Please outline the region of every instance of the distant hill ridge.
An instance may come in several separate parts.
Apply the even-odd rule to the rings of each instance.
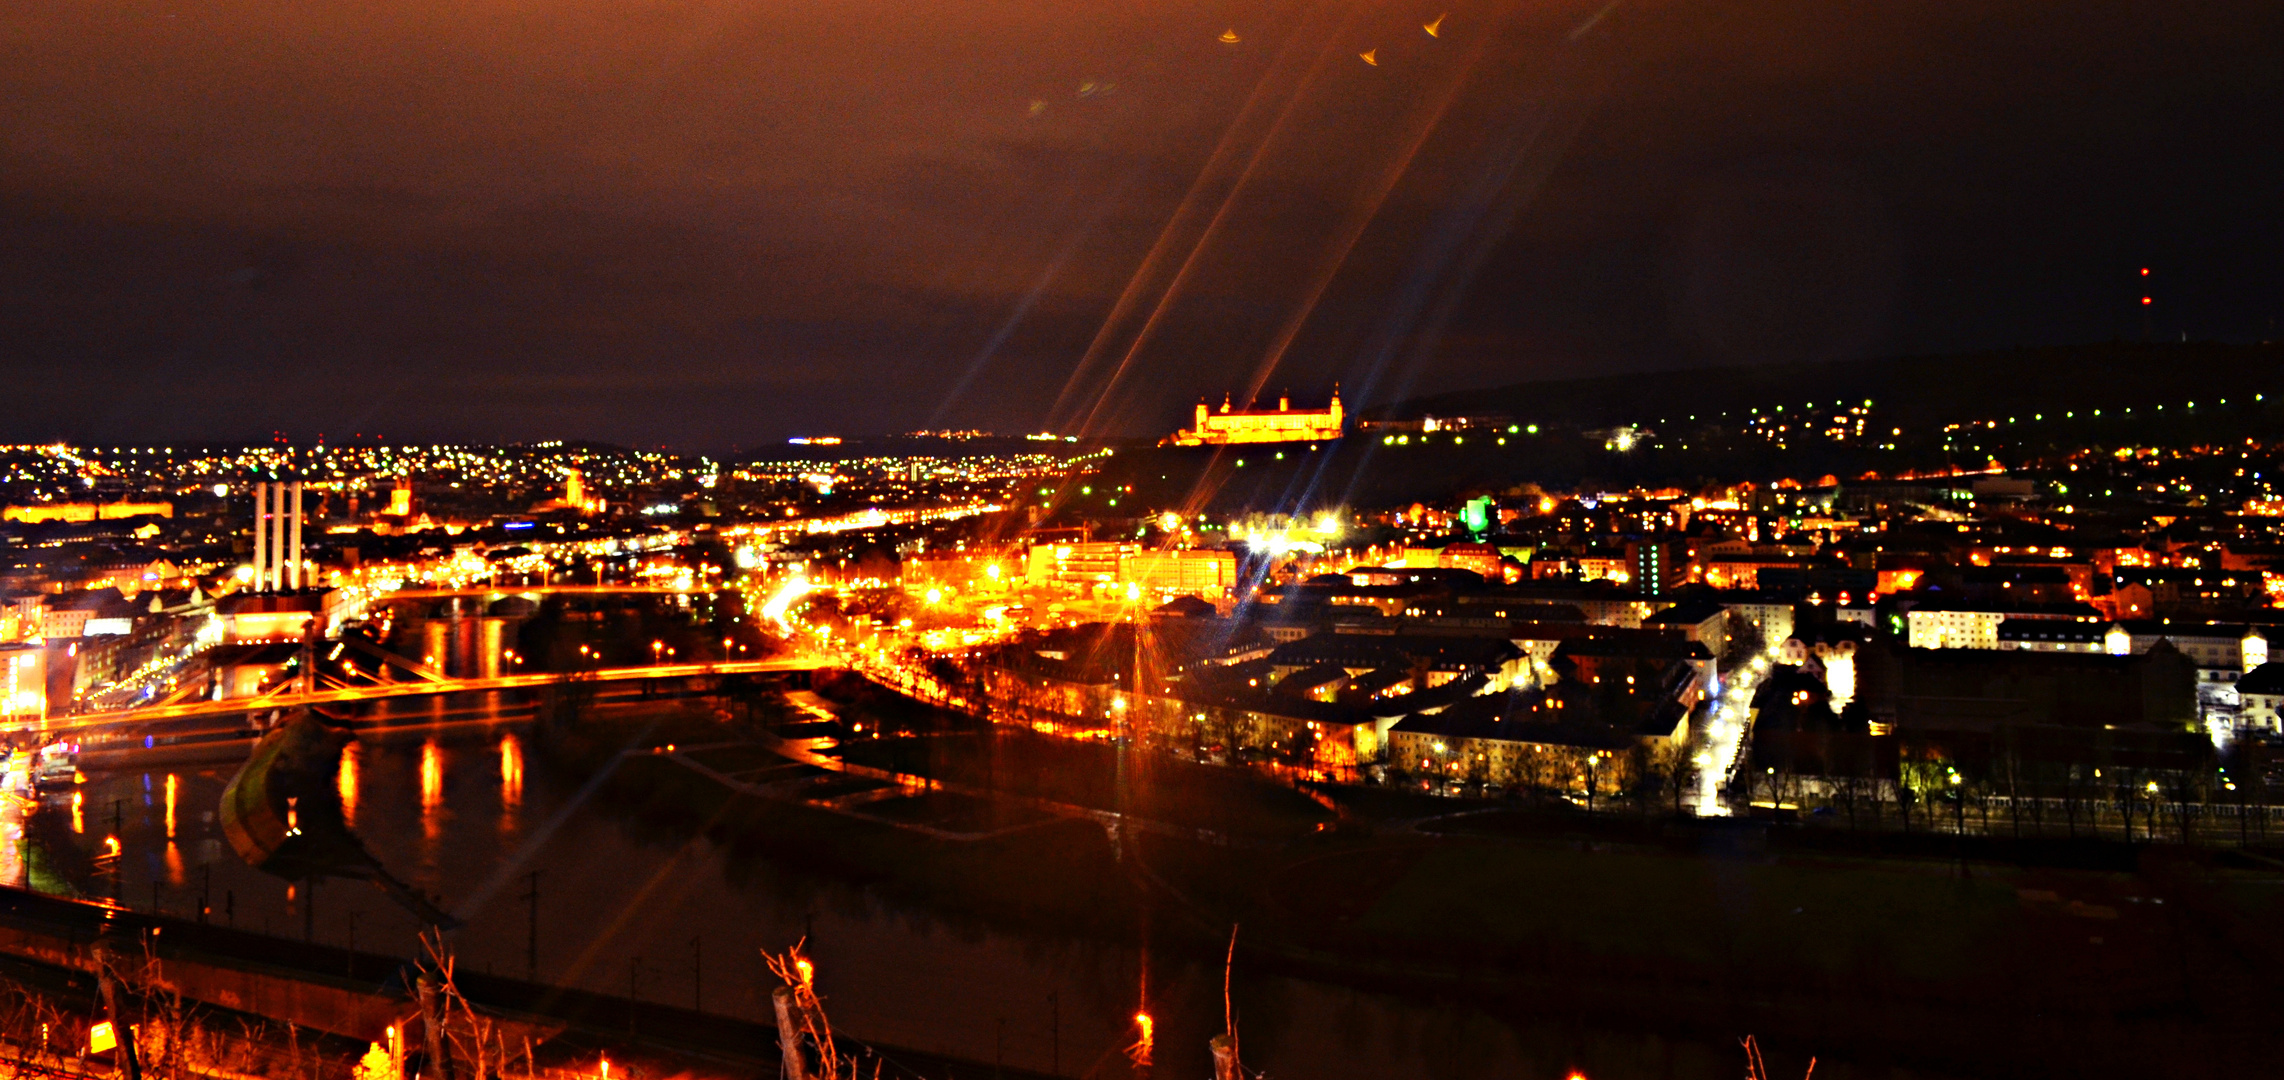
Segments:
[[[1881,422],[1907,427],[2042,412],[2197,402],[2284,392],[2284,343],[2236,344],[2190,342],[2178,344],[2112,343],[1883,360],[1691,369],[1528,382],[1421,397],[1362,412],[1367,419],[1506,414],[1521,422],[1601,426],[1678,420],[1694,414],[1702,422],[1719,413],[1873,400]]]

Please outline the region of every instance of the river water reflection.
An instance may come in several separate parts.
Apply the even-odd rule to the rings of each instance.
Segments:
[[[370,850],[389,868],[466,922],[450,938],[464,966],[522,977],[530,964],[530,874],[538,873],[537,973],[542,980],[765,1020],[770,979],[758,955],[809,936],[835,1028],[858,1038],[1067,1075],[1123,1076],[1142,965],[1137,950],[1042,932],[1009,933],[877,896],[771,860],[729,855],[704,838],[664,835],[611,813],[530,753],[523,709],[484,698],[424,713],[440,724],[363,738],[345,751],[338,781],[345,810]],[[70,887],[189,917],[205,896],[215,923],[412,957],[418,924],[367,883],[323,881],[315,894],[244,866],[224,841],[215,811],[234,763],[91,775],[75,795],[54,795],[42,810],[82,852],[98,854],[116,829],[122,849],[117,879],[59,858]],[[1477,1013],[1293,978],[1240,979],[1239,1002],[1247,1063],[1287,1077],[1563,1077],[1578,1068],[1595,1077],[1734,1075],[1733,1053],[1556,1022],[1515,1026]],[[1209,1076],[1205,1042],[1220,1026],[1220,968],[1155,959],[1148,972],[1162,1076]]]

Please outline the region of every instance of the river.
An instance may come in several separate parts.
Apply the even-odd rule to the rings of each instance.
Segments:
[[[487,695],[456,702],[390,702],[393,719],[416,726],[361,738],[344,753],[343,798],[355,828],[382,863],[465,921],[449,938],[461,965],[507,975],[526,974],[531,912],[525,893],[538,872],[538,977],[547,981],[764,1020],[772,981],[759,956],[807,936],[835,1030],[851,1037],[1072,1076],[1125,1076],[1145,952],[1042,930],[1017,934],[898,902],[760,857],[730,856],[705,839],[661,834],[609,811],[528,751],[527,709]],[[1518,1026],[1475,1012],[1296,978],[1240,978],[1238,1000],[1246,1063],[1284,1077],[1522,1077],[1735,1076],[1733,1052],[1554,1020]],[[224,840],[214,809],[235,765],[91,774],[73,795],[51,795],[37,813],[75,820],[67,841],[96,854],[119,824],[118,882],[82,869],[66,874],[69,888],[151,905],[190,917],[208,889],[214,921],[275,934],[413,957],[418,924],[364,882],[322,882],[311,901],[301,888],[244,866]],[[1161,1076],[1209,1076],[1206,1041],[1221,1025],[1220,968],[1154,958],[1147,973]]]

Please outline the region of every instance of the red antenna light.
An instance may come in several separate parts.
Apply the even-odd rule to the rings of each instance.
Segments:
[[[2146,306],[2152,304],[2152,298],[2146,296],[2142,298],[2141,303]]]
[[[2140,270],[2141,276],[2145,277],[2149,276],[2151,272],[2150,269],[2145,267]]]

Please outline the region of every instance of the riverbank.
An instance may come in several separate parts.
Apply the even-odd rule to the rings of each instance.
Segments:
[[[935,734],[848,741],[842,759],[1029,798],[1043,794],[1226,822],[1255,805],[1296,807],[1292,819],[1241,838],[1134,829],[1119,837],[1095,823],[1058,822],[986,845],[948,842],[797,800],[746,796],[660,755],[625,758],[611,782],[612,807],[670,835],[700,833],[737,851],[799,862],[960,919],[1131,943],[1146,923],[1151,948],[1203,959],[1241,922],[1240,967],[1486,1008],[1499,1015],[1575,1014],[1602,1023],[1715,1042],[1751,1032],[1776,1045],[1864,1047],[1856,1062],[1825,1060],[1826,1076],[1879,1068],[1962,1076],[2017,1074],[2068,1063],[2074,1076],[2167,1075],[2173,1064],[2248,1066],[2263,1052],[2256,1002],[2273,997],[2276,906],[2284,878],[2248,863],[2229,865],[2149,849],[2129,864],[2104,847],[2089,859],[2007,863],[2002,849],[1870,852],[1804,850],[1756,823],[1717,823],[1665,833],[1560,811],[1446,819],[1438,832],[1407,827],[1403,816],[1423,804],[1408,797],[1352,808],[1345,822],[1295,791],[1173,760],[1139,760],[1104,744],[1034,743],[1029,735]]]
[[[123,1020],[143,1032],[145,1075],[283,1075],[347,1077],[358,1058],[397,1030],[416,1048],[420,1006],[412,990],[419,969],[407,958],[295,942],[195,922],[0,889],[0,977],[16,994],[0,1004],[0,1041],[19,1047],[61,1048],[54,1065],[84,1060],[69,1049],[85,1045],[88,1025],[103,1017],[96,985],[97,941],[113,941]],[[688,1009],[460,970],[452,988],[498,1037],[500,1051],[489,1059],[501,1075],[568,1078],[594,1076],[606,1058],[621,1077],[772,1075],[780,1062],[775,1026]],[[1036,1073],[853,1039],[844,1034],[837,1040],[867,1075],[910,1080],[1046,1080]]]

